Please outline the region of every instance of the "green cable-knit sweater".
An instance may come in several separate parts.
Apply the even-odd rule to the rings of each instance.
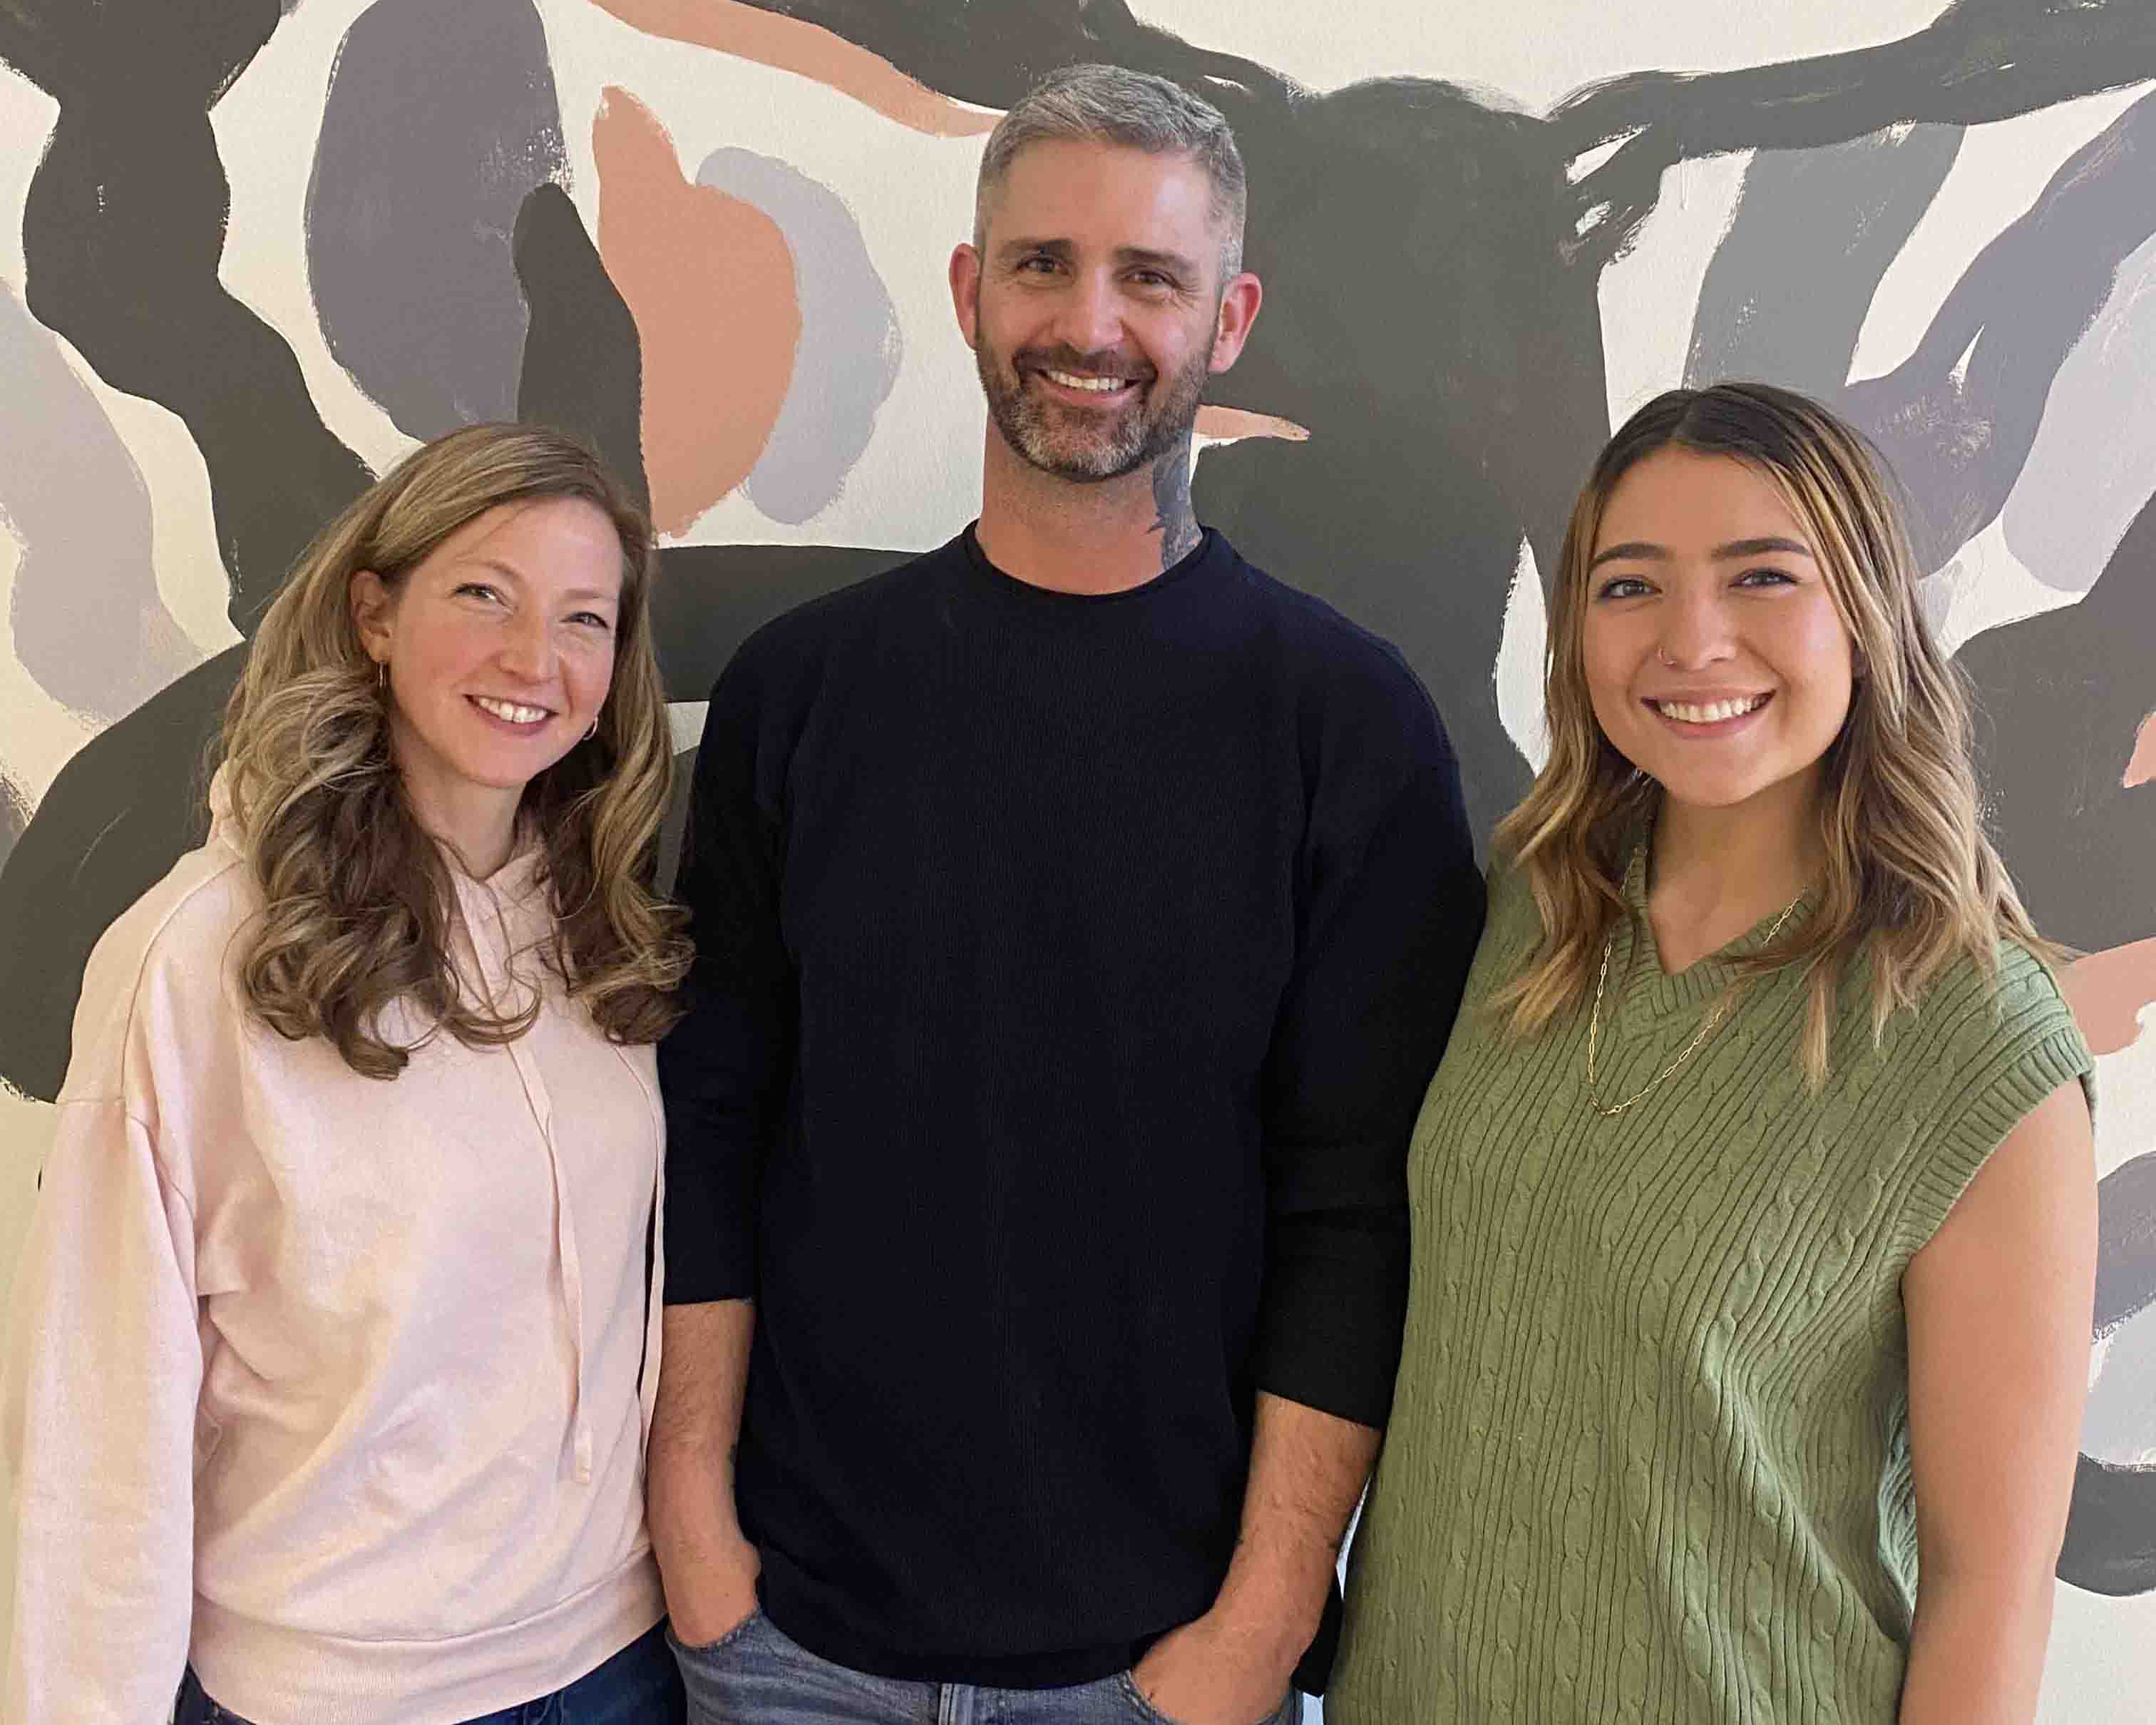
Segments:
[[[1843,986],[1829,1082],[1809,1093],[1795,1061],[1807,992],[1793,970],[1765,978],[1682,1070],[1620,1118],[1595,1116],[1585,1093],[1586,1008],[1523,1042],[1510,1040],[1486,1003],[1534,948],[1541,925],[1523,875],[1493,868],[1487,926],[1448,1050],[1429,1091],[1412,1146],[1413,1271],[1404,1348],[1386,1441],[1350,1561],[1345,1640],[1326,1709],[1327,1725],[1601,1724],[1892,1725],[1917,1579],[1900,1278],[1994,1147],[2039,1100],[2093,1064],[2048,971],[2022,947],[2002,942],[1996,981],[1971,962],[1953,967],[1874,1048],[1862,978]],[[1766,924],[1677,977],[1663,973],[1645,926],[1644,865],[1635,859],[1604,995],[1597,1088],[1611,1102],[1640,1091],[1683,1049],[1728,977],[1727,957],[1763,944]]]

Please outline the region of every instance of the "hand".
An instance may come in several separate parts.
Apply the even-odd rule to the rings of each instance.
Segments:
[[[757,1549],[737,1531],[716,1550],[700,1553],[693,1567],[676,1562],[673,1568],[661,1569],[672,1633],[685,1646],[706,1646],[721,1640],[742,1624],[758,1606],[756,1584],[761,1565]]]
[[[1283,1653],[1274,1638],[1238,1627],[1210,1613],[1173,1630],[1157,1641],[1132,1672],[1132,1681],[1148,1707],[1179,1725],[1263,1725],[1281,1707],[1299,1650]]]

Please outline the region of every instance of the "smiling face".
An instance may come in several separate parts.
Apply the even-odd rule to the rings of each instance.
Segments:
[[[392,748],[421,824],[455,845],[476,870],[505,853],[524,787],[576,747],[598,716],[612,684],[623,572],[623,546],[606,514],[583,499],[554,498],[495,506],[452,532],[392,588],[370,570],[352,577],[350,591],[353,615],[369,655],[388,669]]]
[[[1188,435],[1208,376],[1232,366],[1257,307],[1257,280],[1245,273],[1224,285],[1220,278],[1223,235],[1205,171],[1189,158],[1090,141],[1058,140],[1028,145],[1012,162],[992,205],[979,249],[961,245],[952,261],[952,287],[962,330],[974,352],[992,421],[1012,450],[1040,471],[1081,483],[1111,479],[1148,465]]]
[[[1738,459],[1667,447],[1640,460],[1614,487],[1604,510],[1587,578],[1581,635],[1584,675],[1595,717],[1608,741],[1630,762],[1659,783],[1672,803],[1697,809],[1772,808],[1786,814],[1810,808],[1825,755],[1848,716],[1853,689],[1853,644],[1809,533],[1769,480]]]

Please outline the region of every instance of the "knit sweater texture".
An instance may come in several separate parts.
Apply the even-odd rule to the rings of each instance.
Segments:
[[[1875,1045],[1861,963],[1843,982],[1826,1086],[1809,1091],[1794,1060],[1808,993],[1794,967],[1759,979],[1689,1063],[1620,1117],[1599,1117],[1586,1093],[1587,1008],[1517,1042],[1487,1004],[1537,946],[1542,925],[1522,872],[1493,867],[1489,923],[1452,1040],[1418,1122],[1409,1167],[1414,1258],[1394,1419],[1350,1565],[1347,1625],[1327,1725],[1653,1723],[1656,1725],[1891,1725],[1897,1709],[1917,1579],[1901,1277],[1994,1147],[2038,1101],[2093,1065],[2048,970],[2019,945],[2001,942],[1996,978],[1968,960],[1953,964]],[[1597,1088],[1610,1101],[1646,1087],[1682,1050],[1731,975],[1728,959],[1764,944],[1767,924],[1676,977],[1663,973],[1645,917],[1645,864],[1634,860],[1603,1007]]]
[[[970,532],[915,562],[788,614],[747,642],[714,691],[698,764],[682,878],[699,950],[687,1014],[659,1058],[669,1118],[668,1299],[756,1301],[735,1493],[773,1623],[819,1656],[878,1676],[1037,1688],[1105,1677],[1212,1604],[1237,1540],[1258,1391],[1373,1426],[1385,1420],[1406,1291],[1406,1147],[1480,934],[1482,896],[1451,753],[1427,694],[1389,647],[1243,561],[1218,533],[1152,582],[1101,597],[1036,588],[990,565]],[[1331,1649],[1322,1632],[1303,1677],[1318,1683]]]

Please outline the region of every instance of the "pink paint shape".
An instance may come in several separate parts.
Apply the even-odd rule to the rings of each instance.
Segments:
[[[992,130],[1001,114],[960,105],[905,74],[888,61],[819,26],[733,0],[597,0],[603,9],[647,33],[706,47],[808,78],[835,90],[911,130],[939,137],[980,136]]]
[[[662,533],[679,533],[748,475],[768,442],[791,382],[802,326],[793,258],[778,224],[750,203],[685,180],[670,136],[654,116],[626,91],[609,87],[593,122],[593,148],[601,180],[598,242],[602,260],[636,322],[642,349],[641,436],[655,525]]]
[[[2092,953],[2067,966],[2061,980],[2064,993],[2092,1051],[2100,1055],[2115,1053],[2133,1045],[2139,1035],[2138,1014],[2156,998],[2156,937]]]
[[[1270,438],[1298,442],[1310,439],[1309,429],[1286,418],[1235,408],[1209,405],[1200,408],[1194,427],[1198,435],[1213,442],[1230,442],[1249,438]]]
[[[2152,712],[2144,720],[2138,730],[2136,744],[2122,780],[2123,787],[2130,788],[2156,779],[2156,712]]]

